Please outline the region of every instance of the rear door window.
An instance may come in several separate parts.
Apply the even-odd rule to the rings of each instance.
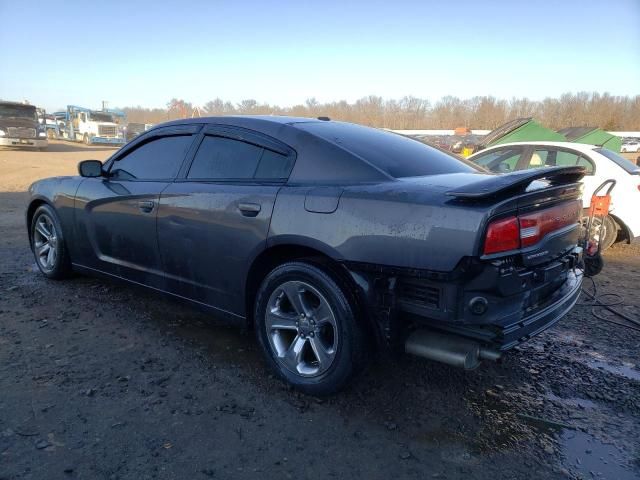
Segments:
[[[255,179],[274,180],[287,179],[293,164],[293,158],[253,144],[230,138],[210,135],[204,137],[199,147],[187,176],[188,179],[217,180]]]
[[[585,168],[588,174],[593,174],[594,170],[593,164],[581,154],[577,152],[571,152],[563,150],[547,148],[539,148],[533,152],[529,161],[528,168],[554,167],[559,166],[581,166]]]
[[[502,149],[497,149],[477,156],[471,160],[476,163],[493,172],[498,173],[507,173],[516,170],[519,162],[523,153],[522,148],[506,148]]]
[[[178,135],[151,139],[114,162],[110,168],[110,177],[119,180],[150,180],[173,179],[177,174],[193,141],[193,135]]]

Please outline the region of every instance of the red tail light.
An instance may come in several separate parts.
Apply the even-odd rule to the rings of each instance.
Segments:
[[[544,238],[547,234],[572,224],[577,224],[580,217],[581,201],[574,201],[516,217],[514,216],[490,222],[487,232],[484,249],[485,255],[528,247],[534,245]]]
[[[484,248],[484,255],[517,249],[520,247],[520,231],[517,217],[513,216],[491,222],[488,228]]]

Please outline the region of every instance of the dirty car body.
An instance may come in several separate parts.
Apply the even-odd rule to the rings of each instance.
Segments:
[[[242,324],[260,323],[287,297],[266,291],[271,274],[293,264],[284,284],[313,293],[315,305],[329,304],[334,332],[321,343],[327,350],[315,360],[302,351],[307,343],[318,353],[312,338],[316,323],[296,315],[291,348],[298,348],[297,367],[284,369],[285,380],[320,384],[335,366],[320,369],[321,357],[328,352],[336,358],[342,352],[339,340],[355,333],[341,326],[343,305],[332,303],[330,288],[312,284],[314,276],[295,277],[295,266],[301,263],[318,269],[340,288],[353,321],[365,335],[367,348],[402,350],[471,369],[483,358],[493,358],[554,324],[572,308],[580,292],[580,180],[584,172],[580,167],[552,168],[496,176],[415,140],[387,132],[340,122],[290,117],[214,117],[169,122],[144,133],[113,155],[94,176],[50,178],[31,185],[27,221],[34,250],[38,250],[33,224],[37,209],[47,204],[55,211],[72,270],[130,281],[194,303]],[[276,354],[283,340],[274,335],[264,337],[273,346],[275,363],[291,349]],[[310,393],[323,393],[340,388],[348,376],[345,372],[341,385],[307,387]],[[262,297],[276,298],[263,314]]]

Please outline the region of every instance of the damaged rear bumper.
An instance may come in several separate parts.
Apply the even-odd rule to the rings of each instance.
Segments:
[[[350,272],[363,290],[369,310],[369,317],[373,319],[380,338],[393,348],[404,350],[408,338],[417,331],[428,330],[476,343],[481,351],[485,349],[499,353],[508,350],[540,333],[553,325],[571,310],[579,297],[583,275],[577,268],[581,263],[582,250],[577,247],[560,258],[535,268],[518,267],[509,262],[486,262],[470,261],[449,274],[388,269],[384,267],[366,266],[350,266]]]
[[[461,325],[453,326],[440,323],[432,326],[453,333],[474,339],[484,344],[488,344],[501,351],[506,351],[544,331],[555,324],[571,310],[579,298],[582,282],[582,274],[570,271],[562,285],[546,300],[545,305],[527,313],[523,312],[521,318],[514,321],[497,321],[491,324],[469,325]]]

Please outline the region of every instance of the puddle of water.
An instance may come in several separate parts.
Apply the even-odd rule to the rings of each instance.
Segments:
[[[566,468],[575,473],[579,473],[585,478],[597,478],[623,480],[638,480],[640,472],[634,472],[625,466],[626,462],[624,456],[615,446],[605,444],[590,435],[579,431],[566,430],[561,435],[559,440],[562,446],[563,463]]]
[[[637,381],[640,381],[640,371],[635,369],[632,365],[628,364],[624,364],[619,366],[615,365],[602,361],[593,360],[586,363],[590,368],[603,370],[613,374]]]

